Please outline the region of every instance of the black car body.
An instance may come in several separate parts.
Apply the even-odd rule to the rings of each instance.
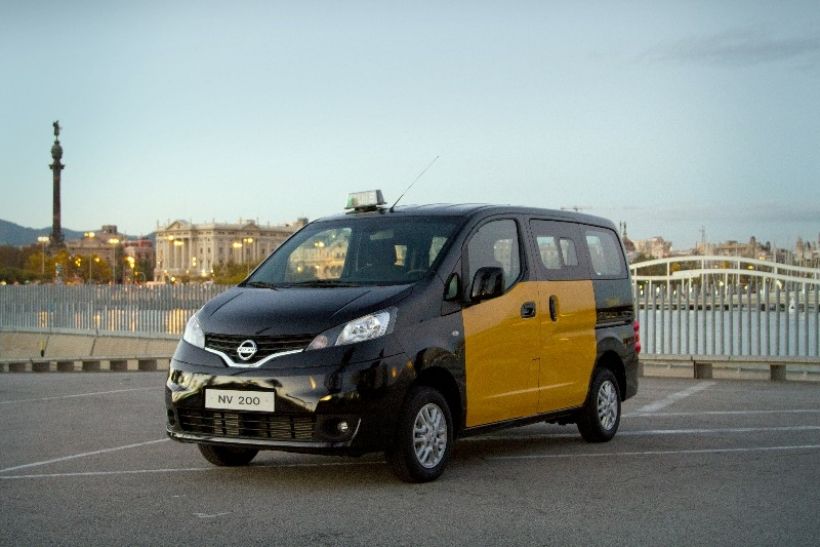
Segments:
[[[638,340],[629,278],[620,241],[611,223],[600,218],[561,211],[482,205],[436,205],[362,210],[312,222],[291,237],[239,285],[211,300],[193,317],[173,357],[166,386],[167,432],[175,440],[198,443],[207,459],[222,466],[246,463],[261,449],[344,454],[384,451],[399,476],[410,481],[434,480],[443,470],[455,438],[496,428],[541,421],[577,422],[584,437],[597,442],[614,436],[620,416],[620,402],[637,393]]]

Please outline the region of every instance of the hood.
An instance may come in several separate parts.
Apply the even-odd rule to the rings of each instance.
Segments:
[[[359,317],[393,305],[405,298],[412,292],[412,285],[397,286],[277,288],[250,288],[236,287],[216,297],[204,306],[198,318],[205,333],[241,335],[285,336],[314,335]]]

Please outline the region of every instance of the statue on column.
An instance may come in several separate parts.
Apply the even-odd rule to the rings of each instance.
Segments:
[[[61,225],[61,172],[66,166],[60,162],[63,155],[63,150],[59,140],[60,129],[59,120],[53,122],[55,141],[51,148],[51,154],[53,161],[49,166],[53,174],[53,214],[52,231],[50,236],[51,244],[50,246],[52,251],[60,250],[65,248],[64,237]]]

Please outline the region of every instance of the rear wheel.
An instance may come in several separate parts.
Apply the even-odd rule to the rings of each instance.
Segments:
[[[577,426],[583,438],[589,442],[605,442],[611,440],[616,433],[619,425],[621,410],[620,393],[616,377],[609,369],[599,368],[595,373],[586,402],[577,419]]]
[[[420,386],[410,392],[400,415],[393,446],[387,450],[386,457],[394,472],[404,482],[426,482],[434,480],[441,475],[449,460],[453,441],[453,430],[451,413],[444,397],[432,387]]]
[[[220,446],[205,444],[198,444],[198,447],[203,457],[209,462],[218,466],[243,466],[249,464],[258,453],[258,449],[239,447]]]

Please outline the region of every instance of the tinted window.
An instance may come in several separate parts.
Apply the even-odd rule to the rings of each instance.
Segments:
[[[586,239],[591,261],[592,268],[594,273],[599,276],[620,277],[626,275],[625,265],[620,244],[614,232],[601,230],[590,230],[586,230]]]
[[[588,278],[589,274],[585,262],[582,266],[578,253],[580,239],[582,235],[577,224],[567,222],[536,219],[531,219],[530,224],[538,250],[542,275],[551,280],[571,280]]]
[[[570,238],[559,238],[555,236],[539,236],[536,238],[542,263],[547,270],[559,270],[565,267],[573,267],[578,266],[578,259],[575,244]]]
[[[571,239],[561,238],[560,242],[562,255],[564,266],[569,267],[574,267],[579,265],[575,244]]]
[[[490,222],[480,227],[478,231],[472,236],[468,245],[468,267],[470,283],[480,267],[501,267],[504,271],[504,285],[506,289],[513,285],[520,275],[521,271],[519,240],[515,220],[499,220]]]

